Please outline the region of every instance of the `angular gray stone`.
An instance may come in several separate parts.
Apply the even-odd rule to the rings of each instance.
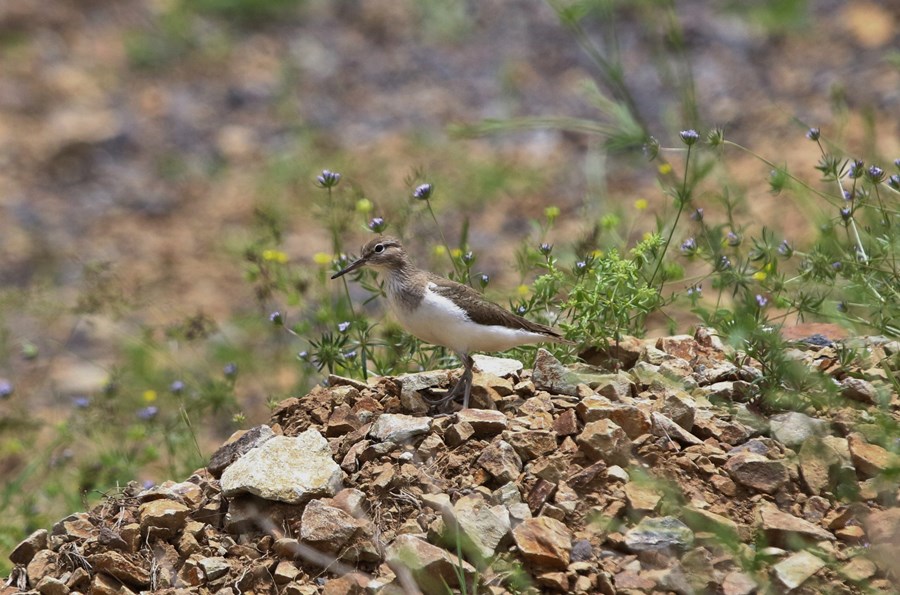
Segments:
[[[895,507],[885,510],[872,512],[864,521],[864,525],[871,544],[868,554],[883,572],[894,572],[897,568],[897,562],[900,558],[900,508]]]
[[[516,431],[505,432],[504,436],[520,457],[525,462],[535,459],[539,457],[553,452],[558,448],[556,435],[553,431],[536,430]]]
[[[694,539],[694,535],[690,528],[675,517],[667,516],[665,517],[645,517],[633,528],[628,530],[624,536],[624,543],[631,551],[636,552],[674,548],[686,548],[692,546]]]
[[[369,436],[383,442],[392,442],[398,444],[409,442],[412,438],[426,433],[431,429],[432,419],[428,417],[418,417],[401,414],[382,414],[376,419],[369,432]]]
[[[452,508],[444,508],[443,521],[448,528],[458,528],[463,538],[463,550],[464,556],[478,562],[483,562],[494,556],[498,547],[509,534],[511,529],[509,513],[505,506],[501,505],[490,506],[478,493],[459,498]]]
[[[68,595],[70,591],[69,587],[62,581],[54,577],[46,576],[38,582],[35,588],[41,595]]]
[[[636,391],[634,380],[631,375],[624,372],[619,372],[615,374],[609,374],[599,375],[590,382],[585,382],[596,389],[597,393],[614,401],[623,402],[631,399],[634,395]]]
[[[231,438],[213,454],[207,467],[214,477],[220,477],[225,468],[252,449],[275,436],[273,431],[268,425],[260,425]]]
[[[445,550],[433,545],[418,537],[408,534],[400,534],[385,549],[385,561],[397,575],[411,575],[416,584],[426,595],[447,593],[447,587],[453,588],[459,586],[459,571],[468,584],[475,572],[475,568],[467,562]]]
[[[516,481],[523,465],[521,459],[512,446],[505,441],[501,440],[488,445],[484,450],[477,460],[478,464],[499,481],[504,482],[511,482]]]
[[[140,502],[146,502],[158,499],[168,499],[180,502],[193,508],[203,502],[204,496],[201,486],[190,481],[180,482],[166,481],[140,493],[136,496]]]
[[[536,357],[532,374],[532,380],[536,388],[540,390],[545,390],[551,393],[577,396],[577,385],[582,381],[579,376],[564,366],[551,354],[543,348],[539,348]]]
[[[825,562],[807,551],[803,550],[794,554],[788,558],[774,565],[773,571],[777,579],[789,590],[795,589],[801,585],[809,578],[825,566]]]
[[[150,501],[140,505],[139,511],[141,532],[143,536],[150,535],[154,537],[165,539],[173,537],[185,526],[190,510],[187,506],[175,500],[161,499]]]
[[[502,412],[494,410],[478,409],[469,408],[457,412],[457,422],[468,422],[471,426],[476,436],[481,437],[493,436],[500,433],[508,427],[509,420]]]
[[[582,432],[577,436],[577,443],[592,461],[602,460],[608,464],[628,465],[631,455],[632,443],[622,428],[610,420],[602,419],[597,421],[586,424]]]
[[[848,376],[841,381],[841,394],[846,398],[866,404],[873,405],[877,403],[878,399],[878,391],[873,384],[865,380]]]
[[[771,543],[783,547],[793,547],[798,548],[802,546],[805,540],[822,541],[835,541],[835,536],[819,526],[780,510],[773,504],[764,501],[757,510],[757,514],[759,525],[769,539]]]
[[[831,489],[839,477],[840,469],[845,467],[848,471],[850,476],[854,476],[855,472],[849,460],[849,452],[846,439],[840,438],[835,439],[843,442],[843,450],[846,450],[846,461],[833,446],[835,440],[828,440],[813,436],[806,440],[799,449],[798,456],[798,464],[801,478],[809,493],[813,495],[818,495]]]
[[[471,357],[473,357],[475,369],[486,374],[491,374],[499,377],[518,376],[524,367],[522,362],[515,359],[490,356],[480,354],[476,354]]]
[[[791,448],[799,446],[812,437],[825,435],[828,430],[828,424],[823,420],[813,418],[798,412],[788,412],[771,416],[769,428],[773,438]]]
[[[789,473],[787,467],[780,461],[772,460],[763,455],[747,451],[733,454],[725,464],[724,468],[735,482],[761,492],[773,494],[789,481]]]
[[[232,496],[241,493],[250,493],[265,499],[295,504],[300,504],[317,497],[332,496],[342,488],[343,473],[332,457],[331,449],[325,438],[314,429],[310,429],[295,437],[275,436],[246,454],[226,469],[221,478],[221,487],[225,496]]]
[[[701,440],[692,434],[683,427],[659,412],[654,412],[651,414],[652,430],[653,435],[668,438],[684,445],[699,445],[703,443]]]
[[[623,429],[629,438],[634,439],[650,430],[650,421],[646,413],[633,405],[619,402],[613,402],[607,397],[599,395],[592,395],[581,400],[576,407],[576,412],[583,423],[588,423],[602,419],[609,419]]]
[[[657,404],[658,411],[689,432],[690,432],[693,426],[697,407],[695,401],[686,393],[682,391],[672,392],[667,392],[664,397]]]
[[[348,542],[361,527],[360,521],[341,509],[327,504],[317,499],[309,502],[306,506],[301,518],[300,536],[301,540],[323,550],[331,552],[338,552]]]
[[[209,581],[213,581],[227,574],[230,570],[230,566],[228,562],[224,557],[215,556],[213,557],[209,557],[198,560],[198,564],[203,570],[207,580]]]
[[[427,413],[429,406],[418,391],[448,385],[450,381],[449,370],[434,370],[411,374],[404,374],[397,378],[401,386],[401,392],[400,399],[403,410],[422,414]]]

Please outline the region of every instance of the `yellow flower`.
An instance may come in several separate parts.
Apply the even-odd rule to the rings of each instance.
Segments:
[[[444,256],[446,253],[446,249],[444,245],[435,245],[433,249],[433,251],[434,255],[440,257],[440,256]]]
[[[288,257],[284,252],[277,250],[268,249],[263,251],[262,255],[264,260],[270,262],[275,262],[280,264],[284,264],[288,261]]]
[[[357,211],[363,214],[367,214],[371,212],[373,208],[373,204],[367,198],[362,198],[357,201],[356,206]]]
[[[752,275],[752,278],[758,281],[762,281],[766,279],[767,278],[767,274],[765,271],[761,270],[756,272]]]
[[[544,214],[546,218],[549,222],[553,222],[560,214],[560,209],[555,206],[550,206],[544,209]]]
[[[671,164],[667,163],[663,163],[659,165],[658,169],[659,173],[663,175],[667,175],[672,172],[672,168]]]
[[[646,233],[645,231],[642,237],[643,240],[649,240],[654,237],[654,233],[652,232],[647,231]]]
[[[592,251],[592,256],[596,258],[601,258],[605,255],[604,254],[603,250],[597,249],[596,249]]]
[[[462,255],[462,250],[458,248],[455,248],[451,250],[451,256],[454,258],[460,258]]]
[[[528,295],[529,291],[529,286],[525,284],[521,284],[517,287],[517,291],[518,295],[523,297]]]
[[[321,266],[326,266],[332,263],[332,255],[322,252],[318,252],[313,255],[313,261],[317,264]]]
[[[151,389],[143,391],[142,397],[145,402],[150,403],[156,401],[158,396],[156,391]]]
[[[638,199],[634,202],[634,206],[636,210],[641,211],[646,210],[648,206],[648,202],[646,199],[640,198],[642,199]]]

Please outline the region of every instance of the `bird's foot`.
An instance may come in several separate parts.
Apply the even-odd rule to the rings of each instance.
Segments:
[[[420,394],[425,402],[431,407],[436,409],[439,411],[448,409],[451,405],[453,403],[457,401],[461,395],[461,391],[456,391],[452,389],[441,395],[436,395],[430,390],[426,395],[425,391],[421,391]]]

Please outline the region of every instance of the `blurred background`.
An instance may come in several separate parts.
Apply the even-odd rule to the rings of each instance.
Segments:
[[[659,169],[640,149],[647,134],[672,148],[681,129],[721,126],[727,137],[815,184],[819,154],[804,135],[812,125],[850,154],[889,163],[900,154],[900,9],[894,2],[817,0],[729,2],[464,0],[5,0],[0,3],[0,400],[0,555],[31,529],[49,524],[130,479],[152,482],[185,477],[233,430],[266,421],[271,404],[306,389],[322,377],[299,362],[296,354],[309,346],[302,333],[321,324],[304,292],[324,281],[336,252],[353,252],[371,234],[366,225],[373,215],[385,218],[388,232],[404,235],[419,265],[446,269],[430,214],[410,198],[417,182],[434,183],[433,211],[449,243],[469,246],[500,297],[525,281],[513,265],[518,245],[537,236],[548,206],[560,211],[547,239],[572,256],[614,217],[628,223],[618,239],[627,246],[667,216]],[[808,208],[772,195],[766,182],[771,165],[737,152],[728,160],[729,175],[740,192],[739,217],[751,227],[764,222],[793,240],[815,231]],[[340,201],[314,185],[324,167],[342,173]],[[271,331],[273,310],[294,322],[299,336]],[[273,290],[272,274],[295,288],[290,299]],[[338,230],[346,244],[337,247],[329,230]]]

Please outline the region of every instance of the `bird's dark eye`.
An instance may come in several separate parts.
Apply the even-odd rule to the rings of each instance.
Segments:
[[[381,253],[383,252],[385,248],[383,244],[377,244],[373,249],[375,253]]]

